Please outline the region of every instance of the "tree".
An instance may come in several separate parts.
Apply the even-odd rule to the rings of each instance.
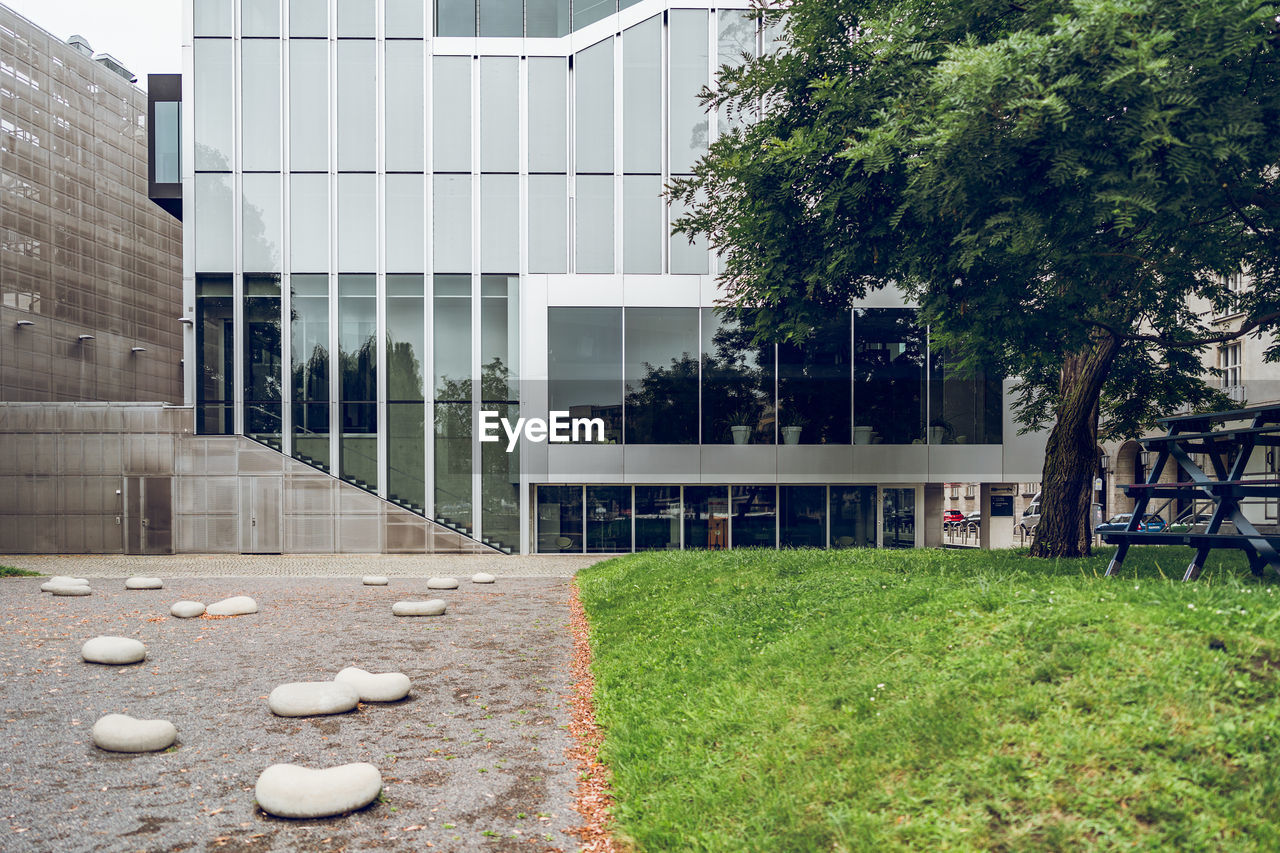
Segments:
[[[1207,346],[1236,337],[1209,326],[1205,309],[1241,312],[1240,334],[1274,330],[1280,307],[1280,199],[1276,192],[1280,146],[1280,44],[1274,8],[1235,0],[907,0],[891,3],[850,0],[762,0],[759,13],[785,27],[779,50],[722,72],[707,105],[754,114],[758,120],[715,141],[690,178],[674,182],[670,192],[690,211],[674,224],[677,232],[706,236],[722,254],[723,280],[733,304],[754,306],[757,335],[800,340],[828,311],[891,283],[917,298],[933,338],[963,370],[983,367],[1017,378],[1016,414],[1026,430],[1051,426],[1043,475],[1043,512],[1032,554],[1049,557],[1089,553],[1089,506],[1099,438],[1136,434],[1176,407],[1211,408],[1225,403],[1204,381],[1201,356]],[[1222,279],[1245,266],[1255,281],[1251,291],[1232,294]]]

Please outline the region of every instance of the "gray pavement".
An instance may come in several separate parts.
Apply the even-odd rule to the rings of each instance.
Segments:
[[[120,559],[86,558],[40,558],[39,569],[93,576],[91,597],[56,597],[38,592],[39,578],[0,578],[0,849],[18,851],[245,850],[535,851],[579,849],[565,830],[581,822],[570,808],[577,772],[566,757],[571,645],[566,577],[500,577],[494,586],[463,583],[457,591],[428,591],[424,581],[397,577],[386,587],[364,587],[353,579],[245,576],[300,568],[291,558],[236,558],[237,576],[180,578],[163,559]],[[350,816],[321,820],[280,820],[255,807],[252,789],[260,772],[277,761],[322,767],[367,760],[383,772],[384,800]],[[413,687],[408,699],[394,704],[364,704],[354,713],[310,718],[276,718],[267,708],[267,694],[282,682],[329,679],[346,665],[409,674]],[[100,751],[91,742],[90,729],[98,717],[114,712],[173,721],[180,735],[175,750],[128,756]],[[347,574],[466,573],[473,564],[452,558],[339,558],[332,568]],[[96,635],[134,636],[148,646],[145,663],[113,668],[82,662],[80,646]],[[183,598],[209,602],[240,593],[257,598],[261,613],[235,618],[179,620],[167,616],[170,603]],[[397,618],[390,613],[394,600],[444,597],[450,609],[443,617]],[[100,579],[107,572],[165,575],[164,590],[126,591],[121,581]],[[584,562],[547,561],[547,571],[569,572]],[[221,565],[183,556],[193,567]]]
[[[578,570],[607,558],[602,556],[562,555],[515,556],[499,555],[392,555],[370,554],[296,555],[190,554],[168,555],[60,555],[0,554],[0,564],[39,572],[48,575],[119,578],[142,575],[166,578],[231,577],[360,577],[367,574],[406,577],[456,576],[463,578],[486,571],[498,577],[572,577]]]

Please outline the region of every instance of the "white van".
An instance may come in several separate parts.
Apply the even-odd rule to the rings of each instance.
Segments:
[[[1037,492],[1033,497],[1031,502],[1023,512],[1019,522],[1019,528],[1022,535],[1028,535],[1033,531],[1040,520],[1040,505],[1041,493]]]

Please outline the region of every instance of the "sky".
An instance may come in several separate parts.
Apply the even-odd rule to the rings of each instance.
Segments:
[[[83,35],[96,53],[108,53],[132,71],[142,89],[146,89],[146,75],[150,73],[181,73],[182,3],[178,0],[48,0],[0,0],[2,4],[63,40],[73,34]]]

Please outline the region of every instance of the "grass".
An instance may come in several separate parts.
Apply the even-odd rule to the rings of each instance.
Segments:
[[[31,571],[9,566],[0,565],[0,577],[12,577],[35,576],[39,576],[40,572]]]
[[[608,732],[601,754],[613,771],[618,837],[641,851],[1051,850],[1080,849],[1280,850],[1280,593],[1250,576],[1236,553],[1211,557],[1201,581],[1180,583],[1189,550],[1136,547],[1119,578],[1102,578],[1110,548],[1089,560],[1038,562],[1017,553],[957,551],[750,551],[642,554],[612,560],[579,572],[577,583],[591,624],[598,718]]]

